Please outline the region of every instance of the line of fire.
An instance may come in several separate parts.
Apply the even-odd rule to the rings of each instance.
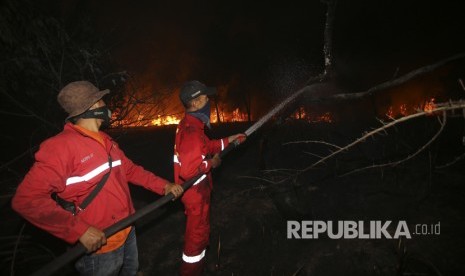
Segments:
[[[357,109],[359,113],[366,112],[370,116],[385,120],[394,119],[413,114],[421,111],[430,112],[434,110],[437,103],[459,98],[463,92],[461,85],[457,80],[461,78],[456,64],[450,64],[432,72],[413,79],[400,85],[389,88],[369,98],[362,99],[356,102],[338,104],[315,101],[308,99],[304,96],[289,107],[287,112],[274,119],[295,120],[312,124],[329,124],[343,120]],[[175,89],[161,93],[150,89],[143,89],[135,92],[126,87],[126,97],[114,109],[112,117],[112,127],[130,128],[135,127],[149,127],[177,125],[183,116],[183,109],[178,98],[179,91]],[[238,122],[249,122],[256,121],[274,105],[278,99],[271,97],[264,97],[265,93],[251,91],[247,93],[240,92],[238,96],[233,93],[238,91],[226,84],[218,86],[218,94],[212,98],[211,123],[216,124]],[[321,95],[329,96],[342,92],[332,85],[322,85]]]

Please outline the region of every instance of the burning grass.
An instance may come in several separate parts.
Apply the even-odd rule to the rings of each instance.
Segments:
[[[423,111],[432,114],[432,112],[437,106],[435,102],[436,100],[433,96],[432,98],[425,100],[418,104],[414,104],[402,103],[396,106],[389,106],[386,113],[385,112],[385,116],[392,119],[395,118],[403,117],[416,113]]]
[[[115,128],[147,127],[177,125],[183,117],[184,113],[180,113],[169,115],[157,115],[153,118],[149,116],[142,115],[143,112],[136,116],[123,119],[120,119],[118,113],[115,113],[112,118],[113,120],[112,127]],[[288,117],[289,119],[302,120],[311,123],[332,123],[334,120],[332,113],[328,111],[321,114],[314,112],[308,111],[308,108],[300,107]],[[211,120],[212,124],[221,123],[250,122],[248,113],[242,112],[238,107],[229,112],[222,110],[220,111],[212,110],[211,115]]]

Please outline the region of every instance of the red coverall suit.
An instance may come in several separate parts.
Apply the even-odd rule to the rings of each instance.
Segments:
[[[179,124],[176,131],[174,155],[174,177],[175,183],[180,184],[204,172],[201,178],[189,189],[183,194],[182,201],[185,207],[185,213],[187,217],[183,255],[183,262],[181,268],[181,275],[201,275],[204,265],[205,250],[209,242],[209,234],[210,230],[209,217],[210,196],[212,188],[211,163],[207,156],[212,156],[225,148],[229,143],[227,138],[216,140],[211,140],[204,134],[204,123],[190,114],[186,114]]]
[[[13,208],[33,224],[70,243],[76,243],[91,225],[102,230],[135,212],[130,194],[128,182],[142,186],[161,195],[164,194],[164,188],[168,181],[155,175],[132,162],[109,136],[102,132],[105,146],[82,133],[70,123],[67,123],[61,133],[43,142],[35,156],[36,162],[19,186],[12,201]],[[75,202],[78,206],[95,187],[103,175],[109,171],[108,154],[112,157],[112,172],[102,189],[86,209],[80,212],[75,216],[58,205],[50,196],[51,192],[56,192],[65,200]]]

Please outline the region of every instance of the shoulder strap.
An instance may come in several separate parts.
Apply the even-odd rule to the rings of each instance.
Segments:
[[[96,196],[103,187],[107,180],[111,172],[112,168],[112,159],[110,155],[108,156],[109,170],[105,175],[104,175],[91,193],[87,196],[79,207],[82,210],[84,210],[91,202]]]

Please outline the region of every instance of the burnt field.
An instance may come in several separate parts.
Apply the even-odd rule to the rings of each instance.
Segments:
[[[313,168],[308,169],[310,165],[334,151],[334,145],[345,146],[367,131],[380,126],[376,123],[354,119],[342,122],[310,124],[297,120],[277,122],[264,126],[225,158],[221,166],[214,171],[214,187],[212,202],[210,247],[207,253],[207,275],[464,275],[465,266],[462,260],[465,255],[465,177],[463,160],[444,168],[437,168],[463,154],[464,118],[449,118],[444,130],[436,140],[415,156],[395,166],[366,169],[359,172],[353,171],[364,167],[402,160],[412,155],[432,138],[439,128],[436,116],[431,116],[409,121],[367,140]],[[140,266],[144,275],[176,275],[181,259],[185,219],[182,204],[178,201],[168,204],[137,222]],[[9,201],[2,201],[2,253],[4,257],[1,266],[2,275],[8,275],[11,268],[11,253],[22,230],[14,265],[15,275],[25,275],[50,261],[53,255],[61,255],[66,249],[65,245],[27,223],[22,229],[23,222],[9,209]],[[110,132],[133,161],[168,179],[172,179],[172,163],[174,127],[134,129]],[[314,221],[339,223],[344,221],[365,222],[356,231],[370,233],[370,221],[393,221],[386,231],[393,237],[399,221],[405,222],[411,237],[347,238],[330,239],[325,231],[316,238],[288,238],[288,221]],[[245,131],[249,125],[242,123],[214,126],[209,134],[214,138]],[[135,186],[132,190],[136,210],[160,197]],[[60,275],[74,275],[70,265],[63,268]]]

